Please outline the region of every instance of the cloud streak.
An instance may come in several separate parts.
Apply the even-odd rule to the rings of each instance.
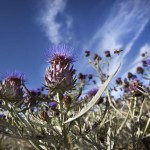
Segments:
[[[112,50],[120,48],[124,49],[124,53],[119,57],[114,60],[113,60],[110,72],[114,71],[114,66],[118,64],[119,61],[125,63],[127,59],[126,58],[126,57],[130,52],[136,41],[144,30],[149,20],[150,16],[149,17],[150,11],[150,1],[148,0],[142,0],[144,1],[138,0],[132,0],[121,1],[117,0],[114,4],[110,12],[110,14],[103,25],[103,26],[96,30],[95,34],[93,36],[90,41],[92,41],[87,46],[91,49],[96,49],[97,54],[98,53],[103,53],[98,50]]]
[[[43,30],[51,43],[56,44],[57,44],[63,41],[64,39],[64,37],[70,37],[66,35],[70,34],[69,33],[69,30],[71,26],[72,22],[72,18],[69,15],[65,14],[65,9],[67,4],[67,0],[45,0],[45,2],[44,7],[41,8],[41,12],[38,18],[39,25],[40,24],[43,28]],[[58,17],[64,18],[62,19],[65,21],[59,21]],[[70,39],[65,39],[68,40]]]
[[[110,14],[102,26],[95,30],[95,32],[89,42],[84,44],[87,46],[85,46],[80,43],[82,48],[87,49],[87,48],[90,50],[95,49],[94,53],[102,54],[102,50],[112,50],[120,48],[124,49],[124,53],[118,57],[113,60],[111,64],[110,74],[114,69],[118,62],[122,62],[122,68],[125,68],[127,60],[127,55],[129,54],[137,40],[140,36],[149,21],[150,7],[150,0],[128,0],[124,1],[116,0],[113,5],[109,12]],[[39,17],[39,21],[42,26],[45,33],[51,43],[56,44],[63,42],[69,42],[70,40],[69,38],[73,36],[73,31],[71,30],[73,25],[73,16],[66,14],[67,0],[45,0],[45,5],[42,9],[41,14]],[[84,68],[83,72],[90,68],[85,67],[87,61],[81,57],[83,61],[79,68]],[[62,17],[61,21],[57,18]],[[74,39],[74,43],[78,40]],[[120,72],[124,71],[121,68]],[[101,18],[98,19],[101,20]]]
[[[124,42],[125,40],[127,41],[126,45],[127,44],[129,43],[127,42],[134,38],[134,36],[141,26],[143,26],[143,24],[147,23],[147,19],[149,18],[150,8],[148,4],[150,4],[150,2],[147,0],[139,1],[141,0],[135,0],[129,1],[131,0],[128,0],[124,1],[116,1],[113,6],[111,12],[110,10],[110,15],[102,27],[102,28],[97,29],[89,45],[92,48],[96,41],[96,47],[100,47],[103,49],[111,49],[118,48],[118,46],[124,46]],[[130,35],[130,39],[128,41],[126,38],[127,36],[129,37]]]

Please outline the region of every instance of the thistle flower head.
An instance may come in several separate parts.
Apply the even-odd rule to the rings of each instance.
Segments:
[[[50,102],[49,101],[48,105],[53,108],[56,108],[58,103],[54,101]]]
[[[124,50],[120,49],[116,49],[115,51],[114,49],[114,54],[118,54],[118,55]]]
[[[140,55],[143,57],[145,57],[147,54],[147,52],[145,52]]]
[[[33,96],[40,96],[42,94],[41,91],[37,89],[38,90],[33,89],[31,91],[30,89],[30,94]]]
[[[139,81],[135,75],[134,76],[132,79],[132,81],[130,85],[129,86],[129,90],[130,92],[135,94],[136,93],[137,94],[138,93],[137,88],[139,88],[139,83],[140,85]]]
[[[46,111],[42,111],[41,113],[40,111],[39,117],[41,120],[46,121],[47,121],[49,116],[48,115]]]
[[[87,50],[84,52],[86,57],[89,57],[90,55],[90,51]]]
[[[118,85],[122,85],[123,83],[121,78],[119,77],[120,78],[116,79],[116,84]]]
[[[130,72],[128,72],[128,78],[129,80],[133,78],[131,77],[135,76]]]
[[[75,72],[75,70],[72,64],[74,60],[73,56],[71,55],[71,51],[72,49],[66,46],[62,46],[58,45],[59,46],[54,46],[51,53],[49,60],[49,62],[51,65],[52,66],[48,67],[46,72],[45,79],[45,83],[47,87],[54,90],[57,89],[61,89],[63,91],[71,90],[74,86],[76,80],[74,76]]]
[[[110,51],[108,50],[104,52],[106,57],[111,57]]]
[[[90,81],[93,77],[93,75],[92,74],[88,74],[88,78]]]
[[[129,83],[126,77],[124,80],[124,87],[127,88],[129,87]]]
[[[91,97],[95,96],[98,91],[98,90],[99,89],[95,88],[89,91],[88,92],[88,96]]]
[[[78,74],[78,79],[82,80],[86,79],[86,75],[85,75],[81,73]]]
[[[0,119],[5,119],[7,117],[3,114],[0,114]]]
[[[26,81],[24,79],[24,74],[23,74],[19,72],[11,72],[13,73],[9,73],[4,77],[3,82],[4,84],[5,82],[13,86],[17,86],[17,87],[21,86],[22,82]]]
[[[94,58],[92,59],[97,60],[99,61],[102,60],[102,57],[97,54],[94,54]]]
[[[63,98],[63,101],[66,107],[69,107],[71,103],[72,100],[70,96],[69,95],[65,95]]]
[[[144,73],[144,69],[141,67],[137,67],[137,73],[139,74],[143,74]]]
[[[135,82],[133,81],[138,81],[137,76],[135,75],[132,76],[132,81]]]
[[[65,45],[55,45],[57,46],[53,46],[49,53],[48,58],[49,56],[48,61],[50,64],[54,64],[53,63],[57,64],[61,63],[66,64],[74,62],[74,56],[73,58],[72,53],[73,49],[69,47],[68,47]]]
[[[22,85],[22,82],[24,82],[24,75],[19,72],[13,72],[8,74],[7,74],[2,81],[1,95],[2,94],[3,96],[7,96],[6,97],[15,99],[15,98],[19,99],[17,98],[21,98],[23,97],[23,93],[21,85]]]
[[[146,59],[142,61],[144,67],[150,66],[150,58]]]

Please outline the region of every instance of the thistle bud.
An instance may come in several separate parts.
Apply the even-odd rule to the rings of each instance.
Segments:
[[[88,92],[88,96],[91,97],[95,96],[98,91],[98,90],[99,89],[95,88],[89,91]]]
[[[116,84],[118,85],[122,85],[122,81],[120,77],[116,80]]]
[[[89,73],[88,78],[90,81],[93,77],[93,75],[91,74],[90,75]]]
[[[39,114],[39,118],[44,121],[47,121],[48,120],[48,116],[47,112],[43,111]]]
[[[144,57],[146,56],[146,53],[142,53],[141,56]]]
[[[148,59],[142,61],[144,67],[150,66],[150,58]]]
[[[90,55],[90,51],[86,51],[84,52],[86,57],[89,57]]]
[[[40,91],[44,91],[44,87],[42,87],[41,86]]]
[[[94,54],[94,60],[98,60],[98,61],[102,60],[102,57],[97,54]]]
[[[31,97],[32,96],[40,96],[42,94],[41,91],[37,90],[30,90]]]
[[[56,90],[58,89],[62,91],[65,91],[73,89],[75,84],[76,80],[74,76],[75,72],[74,66],[72,65],[71,65],[73,61],[73,58],[69,52],[71,49],[67,47],[55,46],[53,49],[54,53],[50,56],[49,62],[51,66],[47,68],[45,78],[45,84],[49,89]]]
[[[118,54],[118,55],[124,50],[118,49],[114,51],[114,54]]]
[[[93,88],[95,89],[90,89],[92,90],[88,91],[88,96],[90,99],[89,100],[91,100],[92,97],[93,98],[95,96],[98,91],[98,88]],[[98,101],[97,102],[98,105],[102,103],[103,103],[104,99],[104,97],[100,97]]]
[[[91,81],[94,83],[92,84],[96,84],[96,80]]]
[[[129,87],[129,83],[125,77],[124,82],[124,87],[127,88]]]
[[[137,67],[137,73],[139,74],[143,74],[144,73],[144,69],[141,67]]]
[[[83,80],[85,80],[87,76],[81,73],[78,74],[78,79]]]
[[[133,76],[134,75],[130,72],[128,72],[128,79],[130,80]]]
[[[71,103],[71,97],[69,95],[65,95],[63,98],[63,101],[66,107],[69,107]]]
[[[110,51],[106,51],[104,52],[106,57],[111,57]]]
[[[104,101],[104,97],[100,97],[97,103],[98,105],[103,103]]]
[[[48,103],[49,107],[53,110],[55,110],[57,106],[57,102],[53,101]]]

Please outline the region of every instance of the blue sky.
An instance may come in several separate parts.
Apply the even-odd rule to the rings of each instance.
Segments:
[[[123,54],[113,60],[111,67],[110,72],[115,68],[118,62],[122,62],[122,67],[118,74],[123,76],[129,71],[134,72],[136,67],[139,65],[140,59],[139,55],[143,52],[150,51],[150,0],[42,0],[44,1],[38,0],[1,0],[0,3],[0,76],[10,71],[17,70],[23,72],[26,76],[28,87],[36,88],[41,86],[44,81],[43,80],[44,73],[47,65],[45,53],[48,51],[53,44],[68,44],[74,48],[74,54],[78,60],[75,65],[77,71],[88,72],[87,61],[84,57],[83,50],[89,50],[93,53],[98,53],[103,55],[103,51],[107,50],[114,51],[114,49],[122,48],[125,52]]]

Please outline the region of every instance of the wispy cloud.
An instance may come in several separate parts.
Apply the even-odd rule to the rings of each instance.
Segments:
[[[97,52],[100,53],[99,49],[100,50],[113,50],[119,48],[123,48],[125,53],[121,56],[115,59],[111,68],[111,70],[113,70],[116,63],[117,65],[119,60],[121,62],[126,60],[126,58],[125,58],[127,55],[131,50],[136,41],[144,30],[149,20],[150,16],[149,17],[150,11],[150,1],[148,0],[142,0],[144,1],[138,0],[132,0],[121,1],[117,0],[114,4],[111,11],[110,10],[110,15],[106,21],[103,26],[96,30],[96,31],[91,40],[91,41],[88,46],[91,49],[97,49]]]
[[[91,50],[93,49],[97,50],[94,52],[102,54],[102,50],[112,50],[119,48],[124,49],[124,53],[113,61],[111,64],[111,68],[110,72],[114,70],[114,67],[119,63],[117,62],[122,62],[123,66],[122,68],[126,68],[124,66],[128,60],[126,56],[129,54],[137,40],[140,36],[149,21],[150,15],[150,0],[126,0],[124,1],[116,0],[113,5],[109,12],[110,14],[104,23],[97,29],[88,43],[85,43],[86,47],[80,43],[83,48]],[[73,17],[65,12],[67,6],[67,0],[45,0],[45,4],[41,11],[41,14],[38,19],[43,28],[44,31],[50,42],[55,44],[64,42],[68,43],[73,35],[73,31],[71,30],[73,25]],[[86,65],[87,61],[81,57],[82,61],[81,68],[85,68],[81,71],[86,71]],[[78,41],[74,38],[74,42]],[[101,20],[101,18],[98,19]]]
[[[113,49],[119,46],[119,47],[122,46],[124,47],[124,41],[127,40],[127,42],[134,38],[134,35],[140,30],[139,27],[145,27],[143,24],[147,23],[147,19],[149,18],[150,8],[150,1],[148,0],[142,0],[144,1],[138,0],[128,0],[124,1],[116,1],[113,6],[111,12],[110,10],[110,15],[102,27],[98,29],[97,30],[92,38],[90,43],[89,46],[93,47],[94,44],[95,46],[95,42],[99,44],[97,44],[97,47],[101,47],[103,49]]]
[[[38,18],[38,22],[42,25],[43,29],[43,30],[51,43],[57,44],[65,40],[69,40],[68,38],[64,39],[64,37],[70,37],[66,35],[70,34],[69,33],[69,30],[71,26],[72,22],[72,18],[64,12],[67,4],[67,0],[45,0],[45,3],[43,7],[42,5],[41,12]],[[58,17],[61,17],[63,21],[59,21]]]
[[[132,66],[135,68],[136,68],[137,65],[137,63],[135,67],[135,65],[134,66],[132,65],[134,64],[136,63],[134,63],[132,64],[128,63],[130,64],[125,64],[130,61],[129,60],[129,59],[125,57],[129,54],[128,53],[132,50],[132,48],[136,41],[144,30],[146,25],[147,25],[147,24],[149,20],[149,18],[145,18],[143,22],[143,24],[141,24],[141,25],[137,31],[137,34],[136,32],[133,38],[132,38],[130,42],[126,45],[125,50],[125,51],[121,57],[120,56],[119,60],[118,60],[114,63],[118,63],[116,62],[119,61],[124,62],[122,64],[123,68],[127,68],[124,70],[123,70],[124,72],[125,70],[124,75],[124,77],[127,71],[125,71],[126,69],[129,72],[132,72],[134,70],[135,73],[135,70],[136,69],[134,69],[131,71],[130,69],[129,70],[127,69],[130,68],[132,67],[130,66]],[[139,54],[137,52],[137,55],[140,55],[141,54],[141,50]],[[135,59],[139,58],[139,56],[135,56],[138,57],[136,58]]]

